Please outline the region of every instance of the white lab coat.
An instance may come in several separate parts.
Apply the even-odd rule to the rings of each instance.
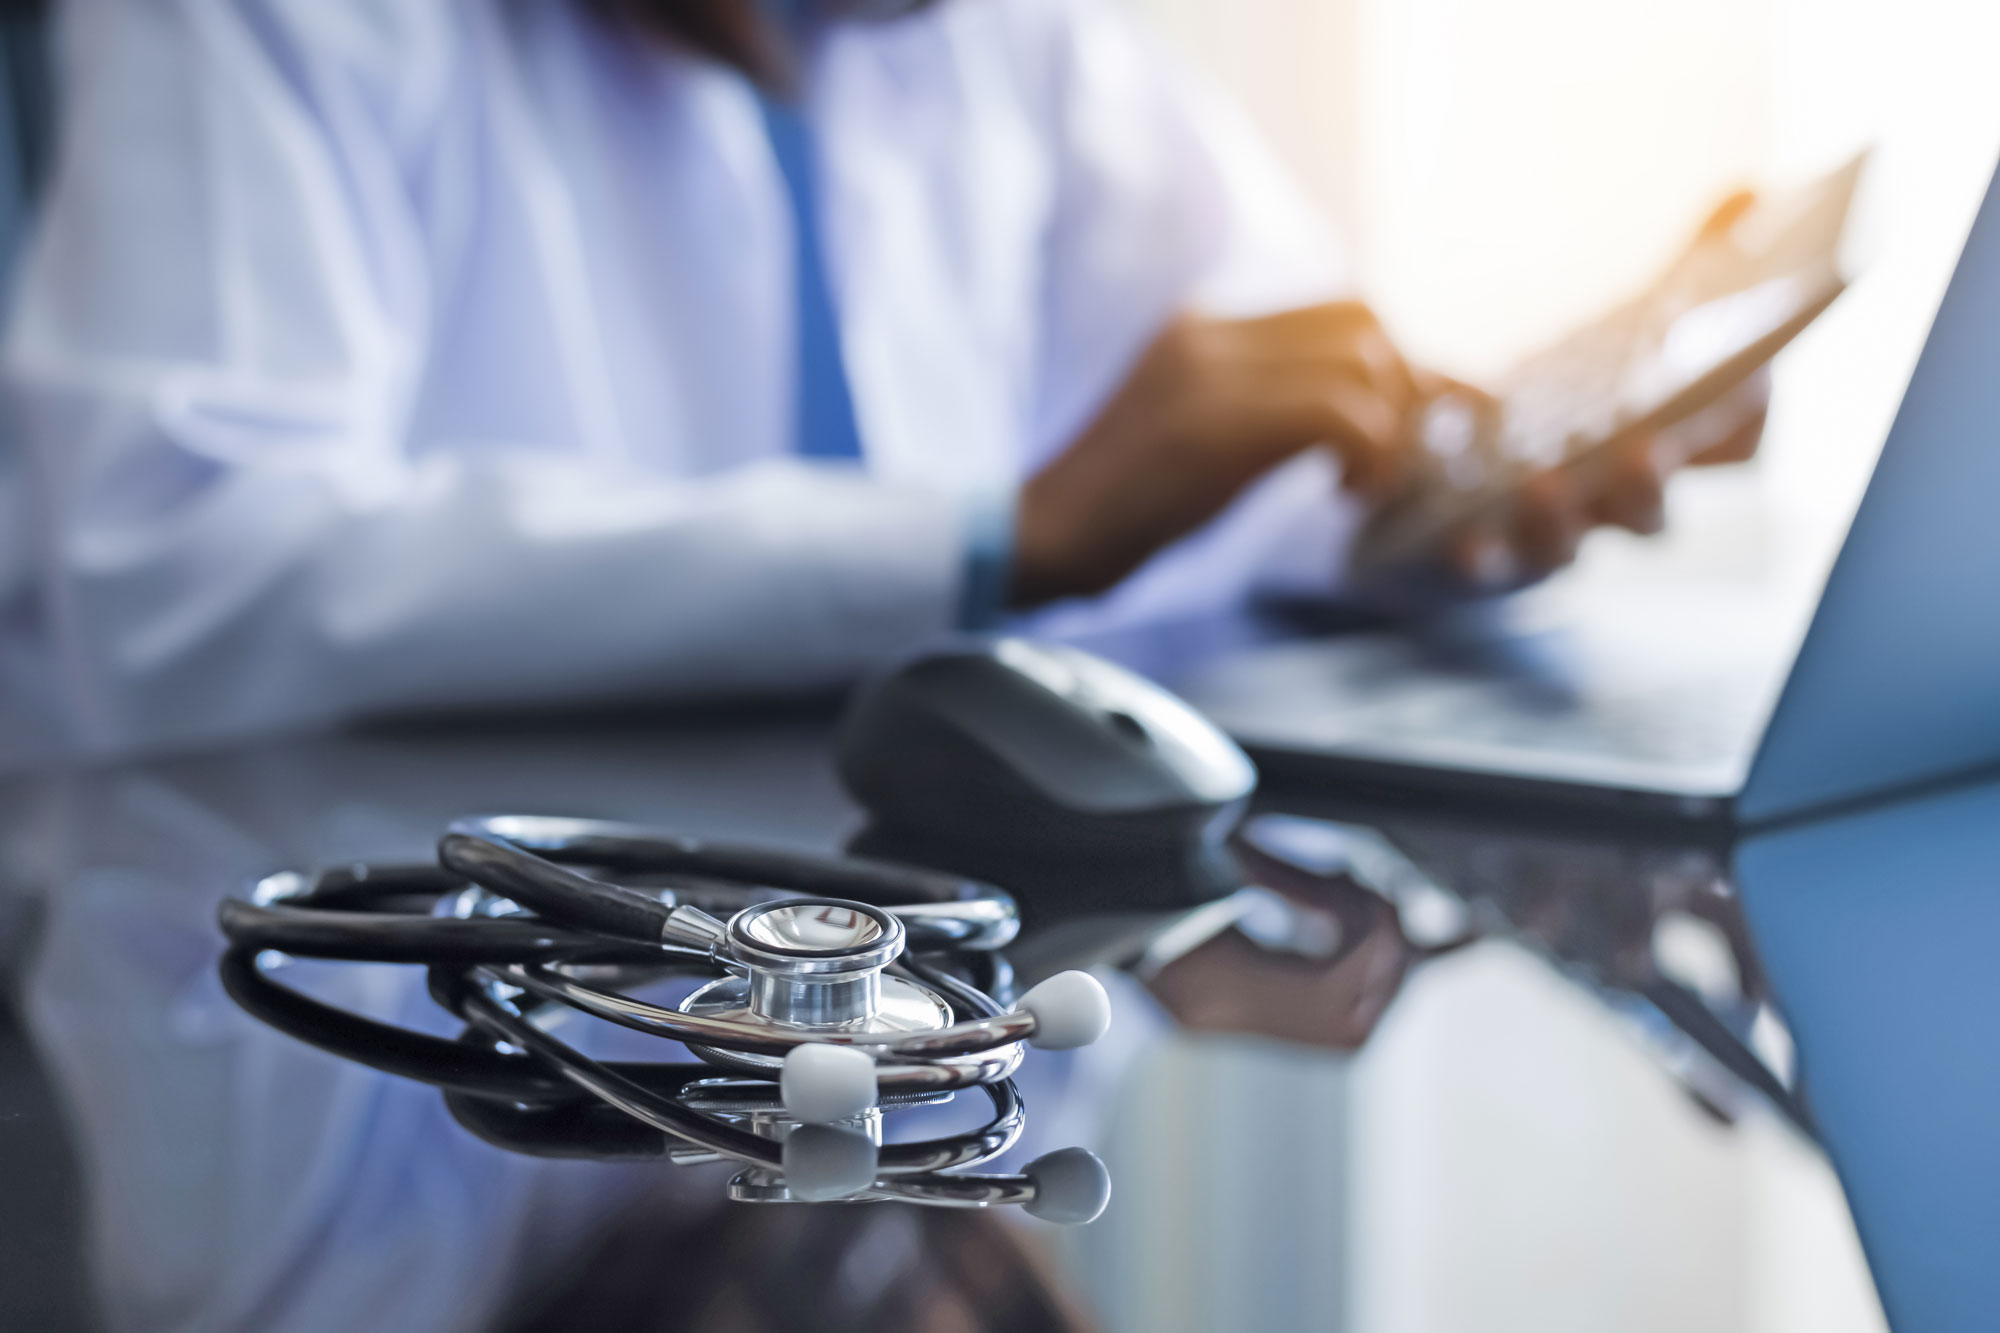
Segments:
[[[1343,285],[1326,238],[1243,126],[1100,0],[955,0],[909,20],[837,27],[813,61],[806,113],[816,128],[828,265],[866,468],[789,457],[793,293],[788,199],[747,83],[719,67],[612,37],[565,0],[73,0],[62,15],[60,164],[20,280],[3,372],[30,479],[40,641],[80,745],[125,750],[398,709],[605,697],[682,697],[824,686],[951,625],[974,503],[1013,486],[1079,430],[1172,310],[1192,302],[1240,312],[1328,299]],[[1350,520],[1329,462],[1316,456],[1275,474],[1209,530],[1163,556],[1110,599],[1045,615],[1050,630],[1239,598],[1263,582],[1330,587]]]

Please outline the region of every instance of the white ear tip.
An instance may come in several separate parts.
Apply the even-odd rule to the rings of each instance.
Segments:
[[[805,1202],[828,1201],[852,1196],[875,1182],[879,1152],[869,1136],[853,1129],[823,1124],[806,1124],[796,1127],[786,1139],[782,1151],[785,1186],[792,1197]]]
[[[1103,985],[1087,972],[1072,970],[1056,974],[1039,983],[1020,998],[1016,1008],[1034,1015],[1037,1031],[1027,1039],[1036,1048],[1063,1050],[1089,1045],[1104,1034],[1110,1024],[1110,1003]]]
[[[788,1114],[805,1124],[820,1124],[853,1118],[875,1104],[877,1096],[875,1061],[866,1053],[856,1048],[809,1042],[793,1048],[784,1059],[779,1082],[781,1096]]]
[[[1108,1205],[1111,1189],[1109,1174],[1102,1161],[1087,1149],[1072,1147],[1053,1151],[1028,1164],[1023,1173],[1034,1187],[1035,1197],[1023,1205],[1024,1211],[1043,1220],[1060,1225],[1081,1225],[1095,1220]]]

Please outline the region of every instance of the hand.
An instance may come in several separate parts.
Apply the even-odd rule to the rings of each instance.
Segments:
[[[1658,533],[1664,525],[1665,484],[1673,472],[1686,465],[1703,466],[1748,460],[1755,453],[1762,435],[1769,398],[1769,372],[1761,371],[1707,410],[1663,432],[1638,434],[1614,444],[1599,465],[1587,470],[1559,466],[1528,481],[1499,522],[1484,520],[1469,524],[1446,541],[1447,562],[1462,578],[1483,586],[1505,586],[1543,576],[1573,561],[1583,535],[1598,525],[1618,526],[1642,535]],[[1739,191],[1725,198],[1710,214],[1659,283],[1668,287],[1706,247],[1719,243],[1757,201],[1753,192]]]
[[[1168,543],[1206,523],[1264,471],[1308,448],[1322,444],[1341,459],[1346,485],[1366,492],[1383,486],[1392,475],[1417,393],[1411,372],[1368,308],[1347,301],[1248,320],[1219,320],[1184,314],[1150,345],[1119,390],[1083,434],[1023,487],[1018,506],[1011,605],[1025,607],[1067,596],[1093,594],[1108,589]]]
[[[1638,434],[1612,445],[1596,466],[1586,469],[1558,466],[1533,477],[1521,487],[1502,514],[1474,519],[1446,540],[1447,562],[1458,576],[1478,586],[1505,586],[1547,575],[1573,561],[1583,536],[1596,526],[1615,526],[1643,535],[1657,534],[1665,525],[1665,482],[1681,466],[1706,466],[1745,461],[1755,454],[1764,429],[1769,397],[1769,374],[1760,371],[1734,392],[1684,422],[1660,432]]]
[[[1508,586],[1546,575],[1574,560],[1582,536],[1596,526],[1615,526],[1648,536],[1664,527],[1665,484],[1681,466],[1701,466],[1744,461],[1754,455],[1762,435],[1770,391],[1768,371],[1759,371],[1738,389],[1704,411],[1666,431],[1635,435],[1619,442],[1588,467],[1558,467],[1533,478],[1519,490],[1505,514],[1472,522],[1446,539],[1446,562],[1461,577],[1479,586]],[[1739,191],[1722,200],[1656,285],[1669,288],[1705,253],[1710,253],[1757,201],[1754,192]]]

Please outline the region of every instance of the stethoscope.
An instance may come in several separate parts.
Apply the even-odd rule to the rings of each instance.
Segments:
[[[753,1169],[731,1186],[740,1197],[893,1198],[976,1205],[1015,1201],[1052,1220],[1085,1220],[1101,1209],[1108,1184],[1096,1159],[1078,1149],[1052,1153],[1011,1178],[963,1173],[1009,1148],[1020,1133],[1020,1104],[1011,1082],[1027,1045],[1061,1050],[1092,1043],[1109,1024],[1104,988],[1086,972],[1057,973],[1003,1007],[1012,980],[997,952],[1019,929],[1013,898],[991,885],[893,863],[679,838],[601,821],[508,816],[455,821],[439,843],[437,865],[357,866],[268,876],[218,914],[232,945],[222,977],[240,1003],[279,1029],[374,1066],[445,1087],[455,1116],[484,1137],[502,1137],[553,1094],[582,1095],[672,1139],[674,1161],[737,1159]],[[430,964],[432,996],[469,1025],[467,1039],[452,1043],[340,1013],[270,979],[284,956]],[[705,1065],[619,1067],[592,1061],[547,1030],[567,1010],[683,1042]],[[926,1143],[881,1145],[879,1107],[935,1098],[975,1086],[993,1100],[994,1118],[975,1134]],[[627,983],[690,970],[714,975],[675,1006],[626,995]],[[721,1067],[735,1077],[695,1077]]]

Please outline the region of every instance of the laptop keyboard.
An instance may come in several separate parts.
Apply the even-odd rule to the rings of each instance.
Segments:
[[[1714,681],[1674,683],[1580,697],[1516,686],[1482,685],[1473,688],[1427,691],[1370,708],[1365,729],[1376,736],[1448,738],[1463,743],[1677,763],[1702,763],[1741,757],[1752,745],[1764,711],[1742,691]]]

